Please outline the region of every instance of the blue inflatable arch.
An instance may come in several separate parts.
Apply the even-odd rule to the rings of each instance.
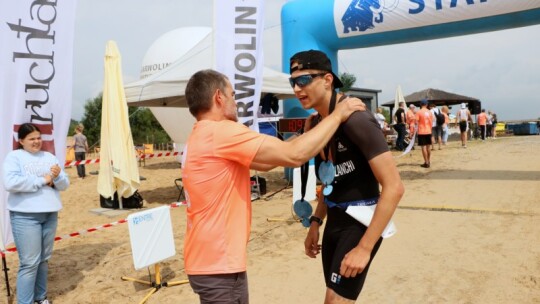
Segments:
[[[534,25],[540,23],[540,1],[536,0],[333,0],[314,1],[310,0],[291,0],[284,5],[281,12],[282,34],[282,65],[284,73],[289,73],[289,58],[298,51],[313,49],[324,51],[332,61],[334,71],[338,71],[337,50],[352,49],[444,38]],[[284,105],[284,114],[286,118],[307,116],[308,112],[303,109],[297,100],[289,100]]]

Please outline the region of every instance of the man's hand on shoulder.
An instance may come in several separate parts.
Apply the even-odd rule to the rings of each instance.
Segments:
[[[333,113],[332,114],[336,113],[341,120],[342,122],[346,121],[353,112],[358,111],[365,111],[366,107],[364,103],[358,98],[348,98],[337,104],[335,109]]]

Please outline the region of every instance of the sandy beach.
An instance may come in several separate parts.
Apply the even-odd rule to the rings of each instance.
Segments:
[[[419,148],[395,160],[407,190],[394,217],[399,233],[384,241],[374,261],[358,303],[540,303],[540,136],[510,136],[484,142],[472,141],[466,149],[460,147],[460,143],[453,141],[442,149],[433,151],[431,169],[421,168],[422,158]],[[307,230],[291,219],[292,189],[283,177],[283,168],[259,174],[267,179],[268,192],[263,198],[253,202],[253,224],[248,250],[248,272],[251,303],[323,303],[325,289],[320,258],[311,259],[303,254],[303,243]],[[57,304],[114,303],[138,303],[149,291],[148,287],[138,283],[121,281],[121,275],[148,280],[148,270],[134,270],[127,223],[56,242],[50,265],[49,298]],[[76,168],[66,168],[73,184],[62,195],[64,207],[59,216],[58,235],[65,235],[125,219],[134,210],[112,217],[92,213],[92,209],[99,208],[99,196],[96,189],[97,175],[91,175],[83,180],[77,178]],[[149,159],[139,172],[145,178],[139,190],[146,202],[144,208],[152,208],[176,202],[178,191],[173,181],[181,175],[180,165],[171,157]],[[160,263],[164,281],[184,280],[182,251],[185,228],[185,207],[175,207],[171,212],[177,255]],[[188,284],[163,288],[149,298],[148,303],[198,303],[198,299]],[[18,263],[17,254],[7,254],[11,289],[15,288]],[[15,298],[7,299],[3,275],[0,286],[0,303],[16,303]],[[97,165],[87,165],[87,172],[99,170]],[[281,221],[267,221],[270,217]]]

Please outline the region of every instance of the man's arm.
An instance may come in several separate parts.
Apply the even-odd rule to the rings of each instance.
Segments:
[[[404,193],[404,188],[398,171],[391,152],[384,152],[369,161],[370,166],[376,178],[381,185],[382,189],[372,220],[366,232],[356,247],[346,254],[341,264],[340,273],[346,277],[354,277],[364,270],[370,259],[371,252],[390,220],[400,200]]]
[[[365,109],[365,105],[358,98],[348,98],[336,106],[334,112],[320,122],[317,126],[290,142],[284,142],[275,137],[269,137],[264,140],[253,160],[254,164],[266,164],[278,166],[297,167],[301,165],[314,156],[321,150],[331,138],[341,123],[347,120],[350,115],[355,111]]]

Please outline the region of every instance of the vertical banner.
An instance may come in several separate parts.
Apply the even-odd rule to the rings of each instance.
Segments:
[[[264,64],[263,53],[264,7],[264,0],[234,0],[230,1],[214,0],[214,48],[215,66],[218,71],[228,76],[236,93],[237,110],[239,122],[258,132],[259,128],[257,118],[261,93],[263,69]]]
[[[76,1],[70,0],[49,1],[45,0],[0,0],[0,92],[0,162],[4,161],[7,153],[17,147],[17,133],[20,125],[29,122],[36,124],[41,130],[44,149],[56,155],[62,165],[65,158],[65,144],[71,116],[73,40]],[[0,176],[0,234],[0,250],[13,241],[7,207],[7,194],[3,187],[2,173]]]

